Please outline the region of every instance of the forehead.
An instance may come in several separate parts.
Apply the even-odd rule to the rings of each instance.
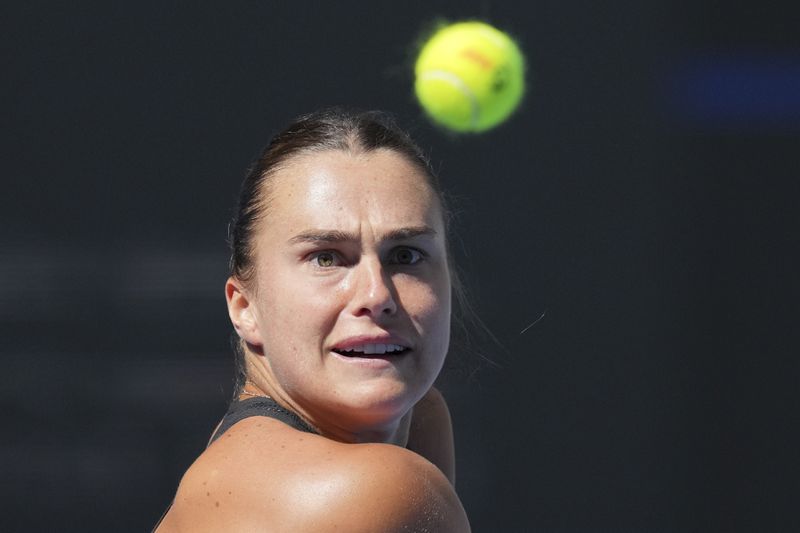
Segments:
[[[432,227],[439,235],[444,233],[441,208],[438,198],[424,172],[402,155],[390,150],[381,149],[373,151],[353,153],[335,150],[305,154],[293,158],[272,176],[269,188],[269,207],[263,232],[270,233],[277,237],[311,228],[338,229],[354,232],[367,231],[386,231],[397,227],[426,225]]]

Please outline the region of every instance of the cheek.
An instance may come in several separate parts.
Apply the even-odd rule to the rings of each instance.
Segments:
[[[409,313],[416,326],[425,339],[426,355],[423,365],[427,370],[439,374],[449,348],[450,340],[451,314],[450,294],[449,289],[440,291],[434,290],[429,287],[427,291],[421,291],[417,298],[418,307]]]
[[[446,327],[449,332],[450,312],[451,308],[449,284],[444,280],[440,283],[433,284],[420,282],[416,280],[411,280],[406,283],[398,283],[398,294],[404,307],[411,318],[425,329]],[[432,330],[425,333],[434,333]]]
[[[262,322],[269,338],[278,339],[276,349],[282,344],[286,346],[292,345],[297,350],[321,343],[334,325],[337,319],[341,299],[341,290],[321,287],[316,284],[306,281],[299,283],[290,283],[275,279],[272,296],[263,307]]]

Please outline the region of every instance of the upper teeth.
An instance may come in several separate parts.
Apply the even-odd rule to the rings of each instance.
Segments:
[[[393,344],[366,344],[340,350],[343,352],[357,352],[367,354],[382,354],[405,350],[404,346]]]

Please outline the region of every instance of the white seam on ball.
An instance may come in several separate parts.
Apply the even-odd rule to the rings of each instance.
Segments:
[[[474,129],[477,125],[479,117],[480,110],[478,102],[474,94],[461,78],[450,72],[443,70],[431,70],[421,74],[420,79],[424,81],[433,79],[445,81],[449,83],[466,97],[470,104],[471,112],[471,116],[470,129]]]
[[[497,46],[502,49],[507,49],[507,42],[500,36],[490,29],[482,27],[478,29],[483,36],[491,41]]]

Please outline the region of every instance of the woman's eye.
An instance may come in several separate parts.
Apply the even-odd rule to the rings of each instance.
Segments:
[[[336,262],[336,257],[334,253],[330,252],[320,252],[314,256],[314,260],[317,266],[322,267],[330,267],[335,266]]]
[[[392,254],[392,262],[396,264],[405,265],[413,265],[423,259],[423,254],[418,250],[411,248],[406,248],[404,247],[395,249]]]

